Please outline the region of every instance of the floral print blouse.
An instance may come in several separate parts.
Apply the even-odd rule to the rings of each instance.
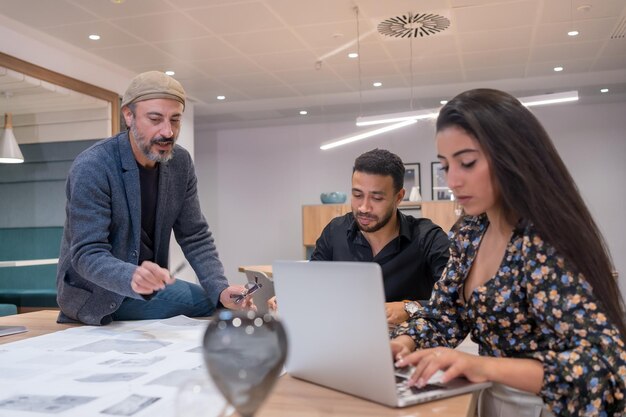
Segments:
[[[441,346],[456,347],[470,332],[472,340],[478,344],[480,355],[498,357],[533,358],[543,363],[544,378],[540,396],[551,411],[560,416],[626,416],[626,352],[617,328],[610,323],[600,307],[590,285],[582,275],[573,273],[551,245],[543,241],[531,224],[520,223],[515,229],[507,246],[503,260],[496,275],[473,291],[466,303],[463,299],[463,286],[489,222],[484,214],[476,217],[466,216],[451,235],[451,249],[449,262],[441,278],[435,285],[431,299],[411,320],[398,326],[394,332],[394,336],[405,334],[411,336],[419,348]]]

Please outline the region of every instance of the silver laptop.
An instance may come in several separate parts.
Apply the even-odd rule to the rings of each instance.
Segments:
[[[377,263],[347,262],[336,262],[276,261],[273,265],[273,277],[278,306],[278,315],[286,328],[289,344],[289,351],[286,367],[287,372],[295,377],[393,407],[402,407],[487,388],[491,383],[474,384],[461,377],[444,385],[432,383],[421,389],[406,386],[404,373],[394,368],[384,306],[385,301],[381,268]]]
[[[0,327],[0,336],[6,336],[20,333],[27,332],[27,328],[24,326],[15,326],[3,325],[1,326]]]

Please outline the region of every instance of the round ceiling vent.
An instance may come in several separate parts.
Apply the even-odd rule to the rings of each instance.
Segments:
[[[450,20],[443,16],[435,14],[409,14],[390,18],[379,23],[378,28],[379,33],[386,36],[401,38],[422,37],[433,35],[443,31],[450,26]]]

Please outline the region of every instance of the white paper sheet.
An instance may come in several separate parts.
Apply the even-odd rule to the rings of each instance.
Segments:
[[[201,354],[201,342],[208,322],[179,316],[170,319],[126,322],[117,322],[105,327],[79,327],[3,345],[0,350],[0,417],[17,417],[55,416],[64,417],[159,416],[168,417],[219,416],[226,402],[208,377]],[[229,406],[227,414],[233,413]]]

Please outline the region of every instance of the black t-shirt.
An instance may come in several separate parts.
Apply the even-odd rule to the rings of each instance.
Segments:
[[[376,262],[381,266],[387,302],[407,300],[422,300],[429,299],[435,282],[440,278],[449,258],[449,239],[441,228],[427,218],[415,218],[397,211],[400,227],[399,236],[388,243],[374,258],[371,247],[359,229],[352,213],[335,218],[325,228],[316,243],[315,249],[311,256],[311,261],[343,261]]]
[[[141,200],[141,241],[139,261],[139,266],[144,260],[155,261],[154,250],[154,237],[157,201],[158,195],[159,169],[159,164],[157,163],[155,168],[149,169],[142,166],[138,163],[140,178]]]

